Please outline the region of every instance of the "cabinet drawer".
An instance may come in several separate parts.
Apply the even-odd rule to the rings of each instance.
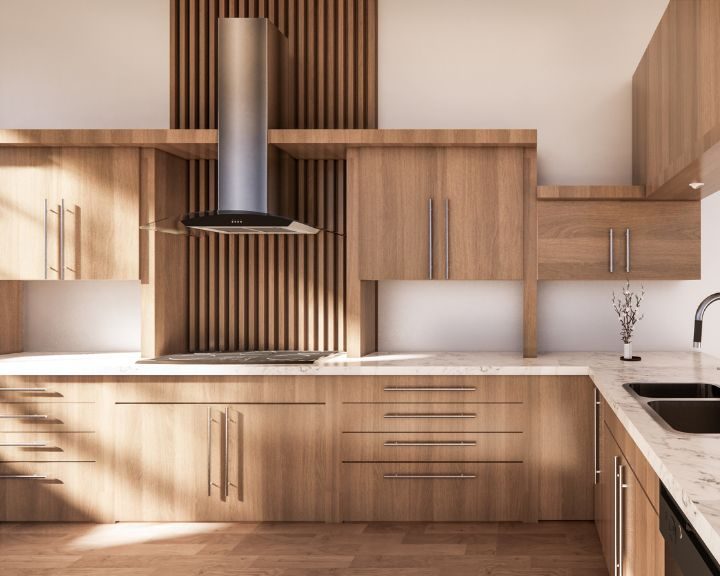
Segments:
[[[96,383],[51,379],[46,379],[14,377],[0,378],[0,403],[5,402],[92,402],[97,399],[98,387]]]
[[[527,378],[493,376],[483,377],[461,376],[443,376],[441,377],[396,377],[356,378],[342,387],[342,402],[349,402],[521,402],[526,399]]]
[[[525,460],[525,433],[498,433],[480,434],[456,432],[454,433],[347,433],[342,435],[342,461],[347,462],[480,462],[521,462]]]
[[[1,403],[0,408],[0,432],[94,432],[96,428],[96,405],[92,403]]]
[[[97,439],[95,433],[0,433],[0,462],[94,462],[97,458]]]
[[[93,463],[4,463],[0,464],[0,521],[88,521],[99,520],[97,502],[98,487],[97,476],[97,465]]]
[[[527,518],[529,511],[527,465],[520,463],[410,463],[354,464],[342,464],[342,521],[519,521]]]
[[[511,404],[438,403],[434,404],[417,404],[344,404],[342,410],[343,432],[381,432],[385,431],[406,432],[460,431],[473,432],[523,432],[526,427],[526,405],[521,403]]]

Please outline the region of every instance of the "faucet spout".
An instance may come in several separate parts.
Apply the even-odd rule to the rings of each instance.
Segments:
[[[694,334],[693,348],[700,349],[702,344],[702,336],[703,320],[706,309],[714,302],[720,300],[720,293],[714,293],[703,300],[698,307],[695,315]]]

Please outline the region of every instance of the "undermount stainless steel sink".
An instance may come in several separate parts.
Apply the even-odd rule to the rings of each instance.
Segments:
[[[697,434],[720,434],[720,401],[704,400],[657,400],[648,402],[647,406],[655,412],[659,418],[672,428],[681,432]]]
[[[646,398],[715,398],[720,399],[720,387],[714,385],[703,383],[631,383],[624,385],[629,389],[639,396]]]

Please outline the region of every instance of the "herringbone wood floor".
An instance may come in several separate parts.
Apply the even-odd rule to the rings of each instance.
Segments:
[[[537,524],[452,523],[352,524],[124,524],[107,525],[73,524],[0,524],[0,575],[5,576],[77,576],[81,575],[132,576],[238,575],[243,576],[460,576],[471,575],[518,576],[607,576],[594,526],[591,522],[546,522]]]

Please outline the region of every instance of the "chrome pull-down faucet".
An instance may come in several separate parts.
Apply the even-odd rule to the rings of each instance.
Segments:
[[[703,320],[704,314],[709,305],[716,301],[720,300],[720,293],[714,293],[703,300],[698,307],[695,315],[694,336],[693,348],[697,349],[701,349]]]

